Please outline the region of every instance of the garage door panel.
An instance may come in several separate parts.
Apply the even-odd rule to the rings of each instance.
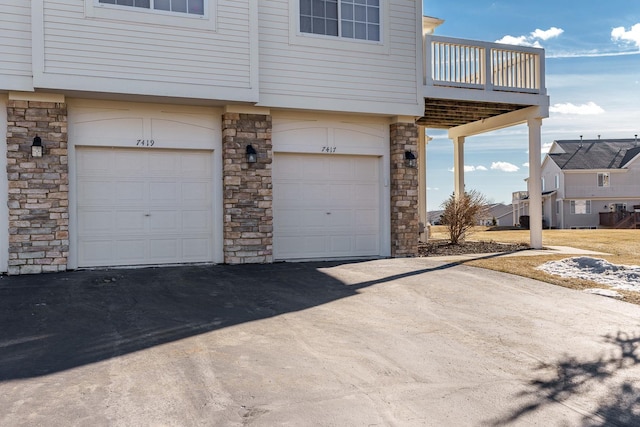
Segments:
[[[154,206],[160,205],[161,206],[170,206],[179,204],[180,200],[178,198],[178,183],[174,182],[149,182],[149,201]]]
[[[332,209],[330,214],[325,214],[327,219],[327,226],[332,228],[339,227],[343,227],[348,228],[353,226],[355,222],[354,219],[354,212],[351,210],[340,210]]]
[[[142,263],[148,256],[146,249],[147,245],[146,240],[143,236],[136,238],[132,238],[115,241],[114,247],[116,251],[116,259],[123,262],[134,264]]]
[[[208,156],[203,156],[202,153],[194,153],[190,154],[189,153],[181,155],[180,159],[180,164],[181,176],[184,178],[198,178],[206,180],[210,180],[212,177],[210,165],[210,160]]]
[[[353,189],[353,184],[334,184],[329,186],[329,200],[324,202],[330,205],[326,207],[337,206],[348,206],[353,204],[355,195]]]
[[[79,249],[80,259],[89,264],[98,265],[102,265],[103,260],[110,259],[114,256],[113,240],[94,240],[92,241],[86,241],[80,242]]]
[[[115,202],[116,196],[116,186],[115,182],[104,180],[100,180],[94,176],[78,183],[78,197],[83,200],[86,205],[96,206],[97,205],[111,205]]]
[[[179,227],[180,220],[176,211],[164,211],[152,210],[148,215],[149,231],[153,233],[161,232],[170,233],[175,233],[181,231]]]
[[[307,182],[305,183],[298,183],[300,197],[294,200],[294,205],[310,208],[309,207],[327,208],[324,201],[330,198],[330,190],[326,183],[317,183]]]
[[[178,248],[178,242],[175,238],[173,239],[153,239],[149,241],[149,259],[156,262],[160,263],[165,262],[170,262],[170,260],[174,260],[179,257]]]
[[[291,172],[296,174],[290,177],[294,179],[303,175],[307,177],[309,181],[316,180],[321,180],[327,177],[329,173],[327,164],[320,162],[311,162],[306,159],[302,159],[295,167]]]
[[[379,198],[379,189],[377,186],[369,184],[354,184],[353,199],[356,206],[366,206],[374,208],[378,208]]]
[[[310,233],[314,227],[319,228],[321,231],[326,225],[328,220],[327,217],[328,216],[324,210],[312,210],[308,209],[306,210],[300,210],[292,213],[292,215],[299,215],[300,217],[301,228],[309,229]]]
[[[182,230],[186,232],[205,232],[210,229],[211,225],[211,216],[209,211],[205,210],[186,210],[182,212]]]
[[[379,221],[379,212],[375,209],[359,209],[355,211],[355,218],[354,225],[359,229],[373,228],[377,228]]]
[[[192,204],[194,203],[200,205],[209,205],[211,200],[211,186],[209,182],[197,181],[187,181],[181,183],[181,201]]]
[[[148,175],[148,160],[144,152],[138,151],[133,149],[131,150],[120,150],[114,152],[114,158],[113,171],[115,172],[115,176],[122,178],[136,178]]]
[[[78,173],[84,176],[112,176],[113,172],[113,154],[109,152],[104,154],[94,150],[79,151],[77,155]]]
[[[101,148],[79,147],[77,151],[77,161],[78,263],[80,267],[120,265],[132,265],[213,261],[213,229],[212,160],[210,151],[192,151],[113,148]],[[97,176],[80,163],[85,159],[89,159],[94,163],[97,158],[113,158],[115,168],[102,172],[105,176]],[[188,158],[196,161],[195,173],[181,173],[188,170]]]
[[[152,177],[163,177],[161,178],[177,177],[181,175],[180,160],[176,155],[170,152],[157,153],[156,151],[149,154],[149,176]]]
[[[355,249],[357,253],[367,253],[371,247],[376,247],[379,238],[378,234],[373,231],[370,235],[363,234],[359,234],[355,239]]]
[[[91,232],[95,234],[105,234],[112,233],[114,229],[113,220],[113,214],[112,210],[90,209],[92,210],[86,210],[86,214],[78,218],[78,228],[80,233],[84,233]]]
[[[282,259],[324,258],[358,256],[376,256],[380,254],[380,198],[379,157],[357,156],[276,154],[274,163],[274,258]]]
[[[329,238],[330,240],[330,250],[337,255],[347,255],[352,253],[352,240],[351,236],[333,236]]]
[[[283,230],[302,227],[304,221],[307,215],[301,215],[298,210],[290,209],[284,209],[278,211],[278,215],[274,217],[274,223],[277,223],[279,229]]]
[[[326,239],[325,235],[309,235],[304,237],[300,237],[301,243],[299,246],[300,248],[300,253],[304,254],[308,254],[312,256],[320,256],[327,252]]]
[[[120,181],[115,184],[116,190],[114,203],[119,204],[138,204],[136,205],[146,204],[145,198],[146,188],[145,183],[138,181]]]
[[[377,180],[379,175],[378,166],[374,164],[363,163],[361,162],[356,162],[353,166],[353,173],[355,177],[359,180],[365,182],[371,182]]]
[[[354,162],[352,158],[333,157],[329,163],[328,161],[328,168],[327,172],[328,176],[330,176],[332,180],[344,180],[351,181],[354,177]]]
[[[115,228],[110,233],[117,234],[143,233],[145,230],[145,210],[139,210],[115,210],[110,213],[111,216],[115,218]]]
[[[211,249],[209,241],[205,239],[197,237],[191,238],[183,238],[182,243],[183,257],[187,260],[194,262],[200,262],[208,260],[211,256]]]

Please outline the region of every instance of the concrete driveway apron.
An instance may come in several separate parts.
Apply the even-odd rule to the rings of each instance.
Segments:
[[[505,274],[421,258],[366,261],[233,266],[198,266],[128,270],[100,270],[0,279],[0,426],[371,426],[491,426],[514,425],[575,426],[640,425],[640,307]]]

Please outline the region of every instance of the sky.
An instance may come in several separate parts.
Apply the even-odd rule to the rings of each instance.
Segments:
[[[640,133],[640,0],[583,1],[541,0],[530,2],[515,0],[492,1],[486,0],[424,0],[424,14],[445,20],[434,34],[466,39],[541,47],[545,49],[547,93],[550,97],[550,117],[543,120],[542,135],[543,155],[554,140],[571,139],[596,139],[631,138]],[[510,204],[512,191],[525,191],[528,174],[528,130],[525,124],[465,139],[465,185],[468,190],[479,190],[490,202]],[[453,192],[453,142],[448,139],[446,130],[427,129],[427,134],[434,139],[427,145],[427,210],[437,210]]]

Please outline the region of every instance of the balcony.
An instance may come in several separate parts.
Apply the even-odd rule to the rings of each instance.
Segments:
[[[627,229],[629,228],[636,229],[640,228],[640,208],[636,211],[630,212],[626,211],[610,212],[599,212],[599,225],[602,227]]]
[[[548,107],[548,98],[546,93],[543,49],[483,42],[430,35],[424,35],[423,40],[423,92],[425,100],[425,115],[418,123],[431,128],[450,128],[534,106]]]
[[[528,191],[520,191],[516,192],[513,192],[512,195],[512,200],[514,203],[521,200],[528,200],[529,198],[529,196]]]

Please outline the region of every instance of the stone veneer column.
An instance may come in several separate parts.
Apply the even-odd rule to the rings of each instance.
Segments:
[[[271,139],[272,125],[271,115],[227,112],[223,116],[223,160],[224,212],[224,262],[230,264],[257,263],[269,263],[273,261],[272,251],[273,241],[272,182],[272,143]],[[246,148],[250,143],[257,152],[258,162],[250,164],[246,162]]]
[[[68,227],[69,223],[68,192],[67,109],[62,97],[44,95],[39,101],[36,94],[31,94],[24,100],[9,99],[7,106],[7,155],[9,226],[9,274],[25,274],[62,271],[66,270],[69,246]],[[37,134],[42,140],[44,156],[36,158],[31,156],[31,144]]]
[[[405,257],[416,256],[418,252],[419,227],[418,208],[418,169],[405,166],[405,152],[410,151],[417,156],[419,127],[413,123],[394,123],[390,125],[391,190],[391,257]]]

